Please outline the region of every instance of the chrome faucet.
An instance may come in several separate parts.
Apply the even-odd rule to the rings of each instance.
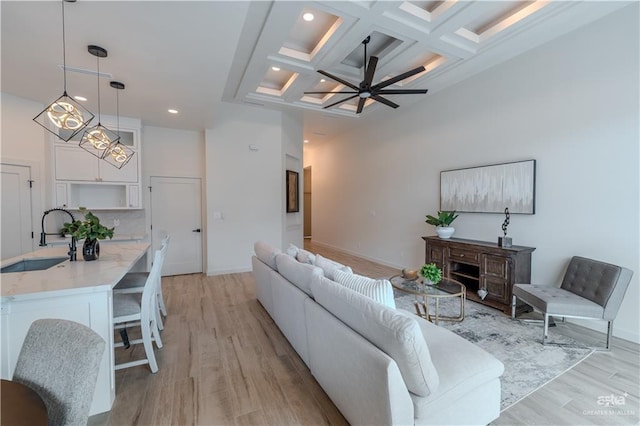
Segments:
[[[54,208],[44,212],[42,217],[41,224],[41,228],[40,241],[39,246],[43,247],[47,245],[46,240],[46,235],[60,235],[60,233],[45,233],[45,228],[44,224],[45,218],[48,214],[54,211],[60,211],[68,214],[71,218],[74,223],[75,219],[74,215],[69,211],[65,209],[61,208]],[[71,241],[69,245],[69,251],[67,254],[69,255],[70,261],[77,261],[76,248],[76,239],[73,235]]]

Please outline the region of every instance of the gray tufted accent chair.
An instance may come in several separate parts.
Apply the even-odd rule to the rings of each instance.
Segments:
[[[515,284],[513,288],[512,311],[512,318],[515,318],[515,310],[517,298],[544,314],[543,344],[547,344],[549,321],[550,316],[604,320],[608,322],[606,349],[609,350],[612,333],[613,323],[631,279],[633,272],[626,268],[582,257],[574,256],[571,260],[559,288],[548,286],[529,284]]]
[[[71,321],[59,319],[42,319],[34,321],[28,331],[19,355],[13,377],[14,381],[24,384],[36,391],[43,400],[47,409],[49,425],[86,425],[94,393],[101,362],[106,346],[104,339],[91,329],[81,324]]]

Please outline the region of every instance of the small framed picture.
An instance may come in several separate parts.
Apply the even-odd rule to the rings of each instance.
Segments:
[[[290,170],[286,170],[286,213],[296,212],[300,212],[299,203],[299,173],[295,171]]]

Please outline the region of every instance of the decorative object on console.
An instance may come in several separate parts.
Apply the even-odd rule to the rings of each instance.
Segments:
[[[61,0],[62,6],[62,36],[63,58],[63,81],[64,85],[63,93],[59,98],[54,101],[33,119],[37,123],[54,135],[67,142],[86,127],[95,116],[67,94],[66,75],[65,16],[64,5],[65,1],[72,2],[76,0]],[[53,131],[49,124],[53,124],[55,127]],[[64,129],[64,133],[59,131]]]
[[[98,124],[86,130],[85,131],[81,140],[79,146],[98,158],[103,158],[105,151],[109,148],[111,144],[115,144],[121,137],[100,123],[101,116],[100,111],[100,79],[99,62],[100,58],[107,57],[108,53],[105,49],[99,46],[89,45],[88,48],[89,53],[96,56],[97,66],[97,92],[98,114]]]
[[[299,196],[298,198],[299,190],[299,176],[298,172],[290,170],[286,170],[286,213],[299,212]]]
[[[504,236],[498,238],[498,246],[501,247],[511,247],[512,245],[512,239],[511,237],[507,237],[507,228],[510,222],[510,214],[508,208],[505,208],[504,212],[505,214],[505,220],[502,225],[502,229],[504,234]]]
[[[451,237],[455,231],[455,228],[450,225],[458,216],[455,211],[438,211],[438,218],[427,214],[426,218],[427,218],[425,222],[436,227],[436,232],[440,238],[447,239]]]
[[[118,141],[110,144],[103,154],[102,159],[116,168],[120,169],[126,165],[131,159],[134,154],[133,150],[122,143],[120,139],[119,114],[119,91],[125,89],[125,85],[123,83],[115,81],[111,81],[110,86],[116,89],[116,94],[117,106],[116,110],[117,124],[117,129]]]
[[[431,284],[435,286],[441,281],[442,277],[442,273],[441,269],[437,267],[436,263],[429,263],[423,265],[419,273],[427,283]]]
[[[440,189],[441,193],[440,208],[444,210],[455,210],[464,212],[501,213],[505,205],[510,207],[511,213],[518,214],[535,214],[535,170],[536,160],[523,161],[443,171],[440,173],[441,185]]]
[[[108,228],[101,224],[99,218],[84,208],[79,209],[85,216],[84,221],[76,220],[64,223],[62,230],[63,234],[69,234],[76,239],[85,239],[83,246],[83,257],[85,261],[98,260],[100,252],[98,239],[113,238],[114,228]]]

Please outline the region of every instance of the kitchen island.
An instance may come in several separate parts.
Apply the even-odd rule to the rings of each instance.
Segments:
[[[99,260],[87,262],[82,260],[81,247],[78,247],[78,260],[74,262],[66,260],[45,270],[4,273],[0,276],[1,296],[0,302],[2,345],[0,355],[0,374],[3,379],[11,379],[23,341],[32,321],[43,318],[60,318],[74,321],[87,325],[105,339],[107,349],[102,361],[90,414],[96,414],[110,410],[115,397],[115,385],[113,339],[112,289],[124,275],[138,265],[146,265],[146,256],[150,243],[102,244]],[[2,261],[1,268],[26,260],[67,256],[68,247],[55,247],[43,249]]]

